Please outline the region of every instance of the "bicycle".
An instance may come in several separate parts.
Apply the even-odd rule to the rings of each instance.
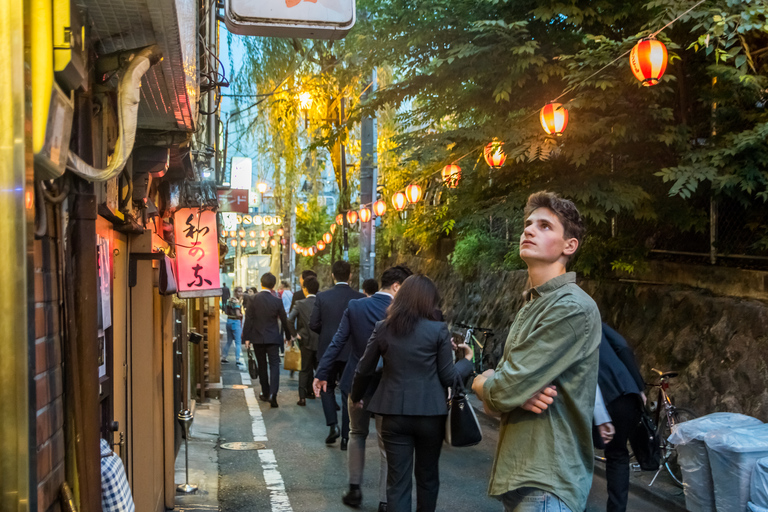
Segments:
[[[467,324],[456,322],[453,326],[464,329],[463,333],[453,331],[452,336],[461,338],[461,340],[454,340],[458,346],[459,343],[466,343],[472,351],[473,355],[472,359],[474,372],[479,375],[492,366],[489,362],[490,354],[486,352],[487,342],[494,334],[492,329],[474,326]],[[476,331],[482,334],[482,343],[475,335]]]
[[[675,406],[668,392],[670,379],[678,376],[678,372],[671,371],[665,372],[653,368],[651,370],[659,375],[659,383],[648,385],[652,388],[658,388],[657,401],[648,408],[654,414],[653,419],[656,426],[656,433],[660,443],[661,463],[659,469],[649,485],[653,484],[662,469],[666,469],[676,485],[683,487],[682,475],[678,461],[676,447],[667,440],[672,432],[672,427],[680,423],[697,418],[696,414],[688,409]]]

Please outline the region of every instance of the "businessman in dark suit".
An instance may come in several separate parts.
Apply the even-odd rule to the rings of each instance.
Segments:
[[[309,277],[313,277],[317,280],[317,275],[314,271],[310,270],[304,270],[300,275],[299,282],[300,280],[300,289],[294,293],[292,299],[290,307],[289,312],[293,310],[295,303],[306,298],[303,289],[304,285],[304,281]]]
[[[312,382],[314,370],[318,367],[317,352],[319,335],[309,329],[310,320],[319,287],[319,283],[315,277],[309,276],[302,280],[302,288],[306,298],[295,303],[288,316],[289,321],[293,326],[296,321],[296,328],[299,340],[298,341],[301,354],[301,370],[299,374],[299,398],[297,405],[306,407],[306,397],[314,398],[316,394],[312,393]]]
[[[382,289],[367,298],[350,301],[337,331],[318,368],[313,386],[317,394],[327,386],[327,380],[336,358],[348,345],[352,348],[349,357],[338,387],[345,395],[350,393],[356,367],[365,350],[369,338],[377,322],[385,318],[387,309],[403,281],[413,273],[407,267],[397,266],[385,270],[382,275]],[[348,403],[350,430],[350,440],[348,460],[349,478],[349,491],[341,498],[344,504],[355,507],[362,503],[362,493],[360,487],[362,482],[365,457],[365,442],[369,433],[370,413],[364,408],[354,408]],[[378,438],[381,455],[379,486],[380,510],[386,510],[386,454],[383,448],[383,443],[379,434]],[[374,394],[379,379],[375,379],[368,388],[364,402]],[[376,417],[377,432],[380,432],[380,417]]]
[[[261,276],[262,291],[252,296],[248,303],[248,307],[246,311],[243,336],[247,347],[253,343],[259,370],[259,379],[262,391],[259,397],[262,401],[269,401],[274,409],[278,407],[277,396],[279,385],[280,360],[279,355],[279,347],[284,342],[278,326],[278,321],[282,322],[285,339],[290,340],[294,333],[290,326],[281,300],[272,294],[277,278],[269,272]],[[269,377],[267,371],[267,358],[269,362]]]
[[[350,264],[345,261],[336,261],[332,266],[332,274],[335,284],[332,288],[318,294],[315,303],[310,322],[310,328],[319,334],[318,351],[318,360],[322,360],[326,350],[329,346],[338,328],[349,301],[356,299],[363,298],[363,294],[351,288],[348,283],[351,272]],[[328,383],[325,390],[320,394],[327,424],[330,428],[329,434],[325,440],[326,444],[333,444],[341,433],[343,441],[348,439],[349,425],[346,393],[342,392],[342,425],[340,433],[336,411],[336,402],[335,393],[336,383],[343,373],[350,351],[348,346],[338,354],[333,362],[333,366],[327,376]],[[343,445],[346,450],[346,440]]]

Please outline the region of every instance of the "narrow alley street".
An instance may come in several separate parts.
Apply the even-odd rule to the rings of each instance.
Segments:
[[[279,396],[279,408],[273,410],[268,403],[258,401],[258,383],[252,383],[248,373],[237,370],[230,354],[230,362],[222,365],[223,386],[219,406],[202,405],[201,413],[207,413],[212,409],[219,411],[218,441],[215,445],[218,461],[218,479],[210,474],[209,484],[218,486],[213,494],[202,486],[199,495],[177,496],[177,511],[219,510],[225,512],[271,511],[276,512],[338,512],[354,510],[341,504],[341,496],[347,487],[347,453],[340,450],[338,441],[329,447],[324,442],[327,432],[319,400],[308,400],[306,407],[297,406],[298,373],[291,378],[288,371],[282,370]],[[461,449],[444,447],[440,461],[440,492],[437,510],[499,512],[502,508],[497,501],[487,496],[486,488],[498,435],[498,427],[492,419],[479,415],[485,437],[479,446]],[[380,459],[373,431],[367,442],[366,464],[361,511],[374,512],[378,508],[377,482]],[[684,510],[671,501],[667,504],[657,499],[650,501],[632,491],[628,511]],[[596,473],[586,512],[605,511],[605,480]],[[264,449],[242,451],[221,449],[226,442],[263,442]],[[177,464],[177,483],[183,483],[183,446]],[[194,442],[202,428],[193,428],[191,446],[199,446]],[[191,469],[195,470],[195,454],[191,452]],[[196,448],[205,458],[210,450]],[[214,441],[209,438],[208,446],[212,448]]]

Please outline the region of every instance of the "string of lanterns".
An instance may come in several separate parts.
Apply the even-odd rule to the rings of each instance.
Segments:
[[[568,108],[556,101],[629,54],[630,69],[637,80],[647,87],[658,84],[665,73],[668,61],[668,53],[665,45],[656,39],[657,35],[692,10],[707,0],[700,1],[659,30],[642,39],[629,51],[620,56],[579,83],[571,87],[539,110],[539,119],[542,127],[547,134],[560,137],[568,126],[569,116]],[[381,217],[387,212],[387,204],[382,199],[361,206],[359,210],[350,210],[345,213],[348,224],[356,224],[358,219],[363,223],[369,223],[374,217]],[[410,204],[415,204],[423,198],[423,189],[419,184],[411,183],[403,190],[395,192],[390,200],[396,212],[401,212]],[[306,248],[294,243],[293,248],[297,253],[306,256],[313,256],[330,245],[337,226],[343,225],[345,215],[340,212],[326,234],[313,246]],[[496,139],[481,146],[483,150],[482,155],[487,165],[492,169],[499,169],[504,165],[506,158],[502,141]],[[451,189],[457,188],[463,172],[457,163],[476,151],[472,150],[441,169],[429,175],[427,179],[439,172],[444,185]]]

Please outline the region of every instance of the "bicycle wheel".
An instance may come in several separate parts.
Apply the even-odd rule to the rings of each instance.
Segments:
[[[677,452],[675,446],[667,441],[668,438],[671,434],[671,429],[665,417],[660,422],[658,431],[661,447],[662,462],[676,485],[683,487],[682,473],[677,458]],[[697,416],[693,411],[683,408],[676,408],[672,414],[672,421],[674,425],[697,418]]]

